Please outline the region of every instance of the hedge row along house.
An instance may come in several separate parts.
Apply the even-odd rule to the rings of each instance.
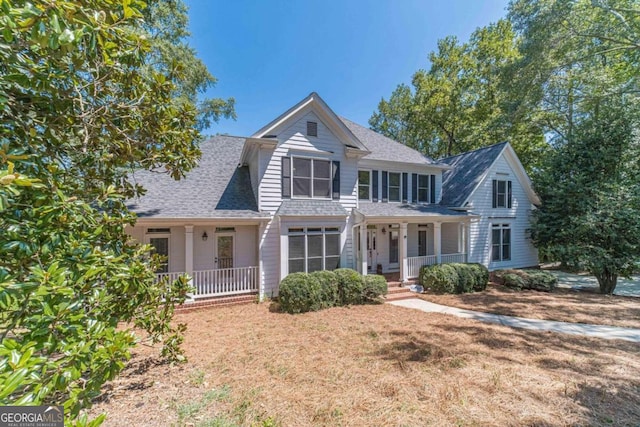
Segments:
[[[138,216],[138,223],[128,231],[135,239],[152,245],[168,259],[157,276],[188,273],[193,279],[194,298],[257,293],[262,297],[277,296],[279,281],[290,273],[349,267],[363,273],[397,273],[403,282],[417,277],[421,266],[449,262],[478,262],[491,269],[535,266],[538,262],[537,253],[528,236],[530,214],[539,202],[526,173],[511,146],[506,142],[436,161],[402,144],[336,115],[316,93],[311,94],[249,137],[217,136],[201,144],[202,156],[199,165],[182,180],[175,181],[165,174],[150,172],[136,173],[136,180],[148,190],[144,196],[130,201],[130,207]]]

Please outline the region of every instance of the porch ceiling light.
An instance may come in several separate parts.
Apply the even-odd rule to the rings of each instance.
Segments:
[[[205,241],[207,241],[208,237],[207,233],[205,232],[207,231],[203,232],[202,236],[202,240]]]

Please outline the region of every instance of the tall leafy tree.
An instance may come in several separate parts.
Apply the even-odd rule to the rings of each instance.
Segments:
[[[522,57],[514,66],[513,90],[519,92],[521,105],[539,109],[545,130],[555,148],[549,160],[539,171],[534,181],[544,203],[536,214],[535,242],[558,259],[587,269],[597,277],[602,293],[613,293],[619,275],[628,275],[639,258],[640,232],[638,194],[638,169],[636,160],[640,154],[636,135],[640,116],[638,106],[640,90],[638,77],[640,70],[637,41],[640,24],[640,8],[635,1],[539,0],[516,0],[510,6],[509,17],[522,39]]]
[[[436,158],[453,155],[466,151],[506,140],[511,142],[528,169],[533,168],[541,153],[547,148],[541,127],[532,117],[533,112],[524,110],[519,104],[513,102],[515,97],[510,92],[510,68],[519,58],[518,41],[508,21],[502,20],[497,23],[475,31],[467,43],[461,43],[453,36],[438,41],[438,50],[429,54],[430,70],[420,70],[414,74],[412,81],[413,91],[407,85],[400,85],[387,101],[383,99],[369,122],[372,128]]]
[[[131,172],[138,168],[162,170],[179,180],[198,161],[199,128],[224,115],[233,115],[232,100],[201,101],[198,96],[215,81],[184,41],[185,9],[179,0],[154,1],[149,9],[141,0],[112,1],[104,0],[11,2],[0,0],[0,239],[0,404],[64,404],[68,424],[98,425],[103,417],[90,421],[82,418],[81,412],[99,392],[103,383],[117,375],[136,340],[130,330],[116,328],[121,321],[146,329],[152,341],[164,341],[164,354],[179,360],[180,328],[170,326],[174,305],[185,300],[186,280],[156,284],[153,272],[158,265],[149,248],[132,243],[123,230],[136,221],[126,208],[126,199],[144,191],[133,181]]]
[[[615,289],[618,276],[628,276],[637,268],[640,256],[640,144],[637,133],[637,106],[618,99],[606,101],[599,113],[588,117],[575,125],[572,140],[559,143],[549,158],[545,172],[536,177],[536,189],[543,203],[534,213],[533,232],[534,242],[554,258],[590,272],[597,278],[601,293],[612,294]]]

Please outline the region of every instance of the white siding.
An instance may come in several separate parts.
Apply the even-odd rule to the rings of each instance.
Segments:
[[[278,146],[274,149],[261,149],[258,162],[260,179],[259,192],[260,210],[275,215],[282,202],[281,183],[281,158],[288,156],[301,156],[340,161],[340,202],[349,214],[356,205],[357,160],[345,158],[344,146],[313,112],[309,112],[278,133]],[[262,271],[266,296],[277,296],[277,288],[281,275],[282,259],[287,258],[287,248],[281,248],[281,237],[280,228],[273,219],[266,228],[261,240],[260,250],[262,251],[263,267]],[[343,249],[342,265],[353,266],[352,240],[350,230],[350,223],[341,220]],[[314,121],[318,123],[318,137],[306,137],[306,121]],[[306,222],[308,226],[319,225],[322,221],[317,222]]]
[[[530,226],[530,215],[533,207],[515,173],[502,154],[496,161],[483,181],[473,194],[470,200],[473,212],[481,215],[481,219],[471,224],[470,231],[470,252],[469,261],[481,263],[492,269],[525,267],[538,265],[538,256],[537,251],[528,237],[528,230]],[[502,262],[490,262],[491,250],[491,223],[504,224],[510,224],[511,230],[511,260]],[[512,180],[512,208],[492,208],[492,179]]]

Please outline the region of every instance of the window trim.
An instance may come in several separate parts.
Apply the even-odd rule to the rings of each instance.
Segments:
[[[170,232],[153,232],[155,231],[149,232],[147,228],[145,231],[145,244],[151,245],[151,239],[167,238],[167,255],[166,264],[167,272],[162,272],[158,271],[153,273],[159,274],[163,274],[167,273],[172,272],[171,242],[171,236]]]
[[[513,236],[511,224],[507,223],[491,223],[491,251],[490,255],[491,259],[491,263],[507,262],[512,260],[512,251],[513,247],[512,236]],[[499,231],[500,238],[498,243],[494,242],[494,231]],[[504,258],[504,252],[505,246],[508,246],[508,257]],[[509,237],[508,243],[505,243],[505,231],[508,231]],[[494,254],[497,246],[498,256],[497,259]]]
[[[511,209],[512,205],[513,193],[512,188],[513,184],[511,179],[492,179],[492,199],[494,204],[493,208],[498,209]],[[504,183],[504,192],[500,192],[499,189],[500,183]],[[499,203],[499,196],[504,196],[503,201],[503,205]]]
[[[431,199],[431,174],[419,174],[419,172],[416,176],[417,181],[416,186],[417,189],[416,194],[416,203],[424,203],[428,204],[433,203],[430,199]],[[427,200],[420,200],[420,189],[425,189],[427,193]],[[420,177],[426,177],[427,181],[427,187],[420,187]]]
[[[309,269],[309,236],[322,236],[322,253],[321,257],[322,261],[322,267],[321,271],[326,271],[327,247],[326,236],[331,235],[338,236],[339,248],[339,253],[336,255],[329,255],[330,258],[338,258],[338,268],[340,268],[340,261],[342,254],[340,249],[342,244],[342,234],[341,227],[331,226],[320,226],[316,227],[312,226],[296,227],[289,227],[287,235],[287,270],[288,274],[291,274],[290,260],[303,260],[304,270],[303,272],[307,273]],[[302,257],[291,258],[290,242],[289,238],[296,236],[304,236],[303,255]],[[314,259],[320,258],[316,256],[312,258]]]
[[[307,156],[293,155],[290,156],[291,166],[291,176],[290,178],[291,182],[291,199],[308,199],[329,200],[333,200],[333,178],[332,174],[333,170],[333,161],[330,159]],[[294,195],[294,182],[296,178],[295,173],[295,168],[294,163],[295,159],[305,159],[311,161],[310,192],[310,196],[306,196]],[[320,197],[314,196],[314,178],[315,167],[314,162],[317,161],[323,161],[329,163],[329,178],[317,178],[329,181],[329,191],[327,197]]]
[[[370,169],[358,169],[357,195],[359,201],[371,201],[372,199],[373,187],[373,171]],[[360,198],[360,172],[364,172],[368,173],[369,177],[368,192],[368,198]]]
[[[402,181],[402,172],[391,171],[387,171],[387,201],[390,203],[402,203],[402,188],[403,190]],[[390,191],[391,187],[390,183],[391,179],[390,178],[391,174],[397,174],[399,179],[399,183],[397,187],[398,189],[398,200],[391,200],[390,195]],[[394,188],[396,188],[395,185]]]

